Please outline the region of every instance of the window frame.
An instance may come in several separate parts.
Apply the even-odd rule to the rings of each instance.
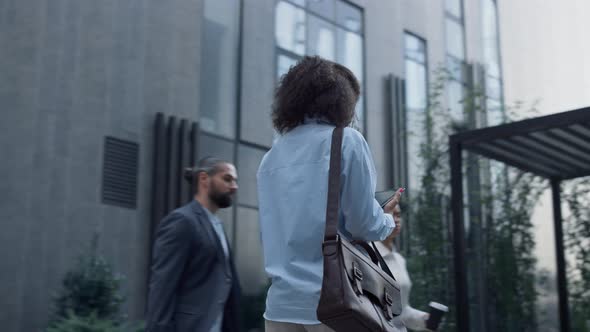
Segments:
[[[335,55],[339,47],[338,36],[338,28],[348,32],[353,33],[361,37],[362,77],[357,77],[362,84],[361,88],[360,105],[362,108],[363,116],[360,122],[361,128],[357,128],[362,135],[366,138],[368,116],[367,115],[367,96],[364,87],[366,84],[366,69],[367,63],[366,57],[365,36],[366,24],[364,8],[345,0],[335,0],[337,11],[339,1],[359,10],[361,15],[361,19],[360,32],[348,28],[338,22],[338,15],[336,12],[334,20],[330,19],[310,10],[307,6],[303,6],[290,0],[275,0],[275,19],[276,17],[276,6],[281,2],[285,2],[305,11],[305,15],[310,15],[317,19],[333,24],[336,28],[335,33]],[[284,55],[299,60],[308,54],[307,45],[309,30],[309,24],[306,17],[306,47],[304,55],[300,55],[279,46],[275,37],[274,41],[275,43],[274,66],[275,70],[275,87],[279,82],[278,71],[278,61],[279,55]],[[274,29],[276,30],[276,21]]]

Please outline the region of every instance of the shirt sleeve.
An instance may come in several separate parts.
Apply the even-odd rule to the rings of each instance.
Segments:
[[[401,317],[407,327],[412,330],[417,331],[429,331],[426,327],[426,321],[427,313],[423,311],[413,308],[408,302],[403,308]],[[404,270],[407,275],[409,280],[411,279],[408,272],[405,258],[400,254],[394,254],[392,251],[392,255],[394,255],[399,263],[400,268]],[[410,293],[407,297],[409,298]]]
[[[426,317],[427,313],[423,311],[416,309],[408,305],[403,308],[402,318],[407,328],[417,331],[427,331],[426,326]]]
[[[341,179],[342,186],[341,190],[341,206],[344,228],[353,238],[365,241],[372,241],[383,240],[390,235],[395,226],[392,215],[385,213],[374,197],[376,185],[376,173],[374,163],[367,143],[360,133],[350,128],[345,128],[343,141],[342,156],[343,161]]]

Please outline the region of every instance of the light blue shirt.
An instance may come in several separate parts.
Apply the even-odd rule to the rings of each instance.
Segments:
[[[209,218],[221,244],[226,258],[229,258],[229,250],[222,221],[215,215],[210,212],[207,208],[204,208]]]
[[[323,258],[321,249],[324,235],[331,139],[334,126],[314,121],[307,122],[278,137],[264,157],[257,173],[258,184],[259,214],[265,269],[272,282],[267,297],[264,318],[268,320],[304,324],[319,324],[316,313],[323,276]],[[385,239],[395,227],[392,216],[384,213],[374,196],[376,185],[376,172],[368,145],[360,133],[350,128],[345,128],[343,136],[339,224],[340,232],[346,236],[367,241]]]
[[[213,227],[223,248],[225,260],[229,260],[229,250],[225,233],[223,226],[223,224],[216,215],[212,214],[207,208],[204,208]],[[225,299],[223,303],[217,303],[217,305],[220,310],[217,310],[215,319],[213,322],[213,326],[207,331],[212,332],[221,332],[222,328],[223,316],[225,304]],[[225,298],[226,300],[229,295],[229,287]]]

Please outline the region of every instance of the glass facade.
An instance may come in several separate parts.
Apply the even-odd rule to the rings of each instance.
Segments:
[[[364,79],[363,32],[363,15],[360,9],[342,0],[317,0],[313,1],[278,1],[276,5],[275,18],[275,33],[277,49],[277,79],[283,74],[299,59],[305,55],[318,55],[324,58],[343,64],[352,71],[363,86]],[[364,92],[363,91],[356,109],[356,118],[353,125],[362,132],[364,132]]]
[[[422,163],[422,148],[426,141],[427,134],[426,121],[427,101],[428,91],[426,42],[422,39],[412,34],[406,32],[404,35],[405,54],[405,79],[406,85],[405,94],[406,106],[405,110],[406,128],[405,132],[406,136],[407,147],[406,151],[408,187],[410,194],[419,188],[424,166]]]
[[[241,121],[237,90],[239,39],[239,0],[205,0],[205,33],[219,38],[205,37],[204,46],[200,117],[202,133],[199,143],[199,155],[214,155],[234,162],[238,169],[240,187],[235,208],[220,212],[234,251],[246,303],[263,301],[268,282],[264,269],[259,233],[256,172],[263,155],[270,147],[273,134],[270,129],[260,129],[255,126],[264,112],[246,126]],[[365,80],[364,37],[364,14],[360,8],[341,0],[277,0],[274,7],[275,77],[276,82],[304,55],[318,55],[343,64],[354,72],[362,84]],[[465,193],[464,218],[469,261],[468,271],[471,331],[493,331],[497,325],[485,315],[494,312],[494,302],[515,300],[505,294],[503,299],[494,299],[489,290],[498,281],[510,282],[512,276],[502,269],[493,250],[504,250],[497,242],[508,223],[495,223],[494,219],[502,217],[500,201],[494,200],[487,206],[476,201],[488,187],[492,194],[499,193],[506,178],[506,168],[497,162],[489,162],[463,172],[467,175],[462,187]],[[450,216],[446,214],[449,202],[442,197],[429,197],[429,203],[442,211],[439,224],[409,212],[402,251],[414,259],[408,259],[408,268],[416,281],[411,296],[418,306],[436,297],[452,307],[454,302]],[[403,35],[403,65],[405,78],[403,122],[406,143],[404,152],[409,199],[420,188],[424,167],[421,163],[422,146],[428,143],[429,132],[426,124],[429,88],[427,43],[425,39],[406,31]],[[450,76],[444,92],[453,120],[463,123],[466,119],[463,102],[469,89],[466,69],[465,15],[462,0],[445,0],[444,24],[445,52],[443,60]],[[504,122],[503,95],[496,3],[492,0],[481,0],[483,63],[484,102],[488,126]],[[556,298],[552,276],[545,271],[538,270],[536,275],[545,292],[541,299],[549,318],[538,320],[538,326],[551,327],[556,306],[548,304]],[[357,107],[357,127],[364,132],[364,93]],[[456,321],[450,316],[443,331],[453,331]],[[259,322],[263,305],[250,315]],[[515,311],[524,308],[515,305]],[[466,154],[464,160],[472,158]]]
[[[269,149],[270,139],[262,138],[258,145],[252,134],[260,132],[253,128],[247,128],[247,134],[238,137],[239,112],[238,90],[240,15],[241,0],[206,0],[204,6],[204,29],[201,83],[201,96],[199,122],[201,131],[199,138],[198,157],[215,156],[233,162],[238,170],[239,188],[237,195],[237,204],[232,208],[220,210],[219,215],[224,222],[226,231],[233,250],[243,292],[246,300],[258,297],[267,280],[263,267],[258,226],[256,175],[258,166],[264,154]],[[284,48],[294,53],[305,51],[305,17],[304,12],[288,4],[277,7],[277,15],[281,15],[284,24],[275,31]],[[291,65],[289,57],[279,57],[278,65],[287,68]],[[263,312],[257,312],[253,314],[259,320]]]
[[[451,111],[452,120],[459,122],[464,121],[465,113],[463,102],[465,95],[465,88],[466,84],[464,71],[465,63],[465,33],[463,9],[463,4],[462,0],[445,0],[445,29],[446,51],[446,59],[447,69],[450,75],[450,79],[447,85],[447,98],[448,106]]]
[[[237,92],[236,79],[239,67],[238,63],[239,25],[239,12],[240,0],[223,0],[217,1],[205,0],[203,18],[202,58],[201,68],[202,72],[200,85],[201,91],[200,96],[199,119],[201,129],[210,132],[229,138],[234,138],[236,133],[237,103]]]
[[[503,101],[503,87],[501,71],[498,23],[498,12],[496,0],[482,0],[482,27],[483,57],[485,69],[485,75],[484,82],[486,98],[487,122],[488,125],[497,125],[504,122],[504,111],[502,107]]]

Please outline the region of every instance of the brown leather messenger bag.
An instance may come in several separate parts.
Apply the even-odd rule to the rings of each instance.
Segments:
[[[402,311],[400,287],[387,267],[376,247],[363,242],[351,241],[338,234],[338,215],[340,199],[341,145],[342,147],[343,128],[335,128],[332,137],[329,176],[329,184],[326,217],[326,225],[323,246],[323,280],[320,299],[317,311],[318,320],[338,332],[385,331],[389,332],[397,331],[393,321],[394,317],[400,315]],[[369,256],[365,255],[357,246],[363,248]]]

